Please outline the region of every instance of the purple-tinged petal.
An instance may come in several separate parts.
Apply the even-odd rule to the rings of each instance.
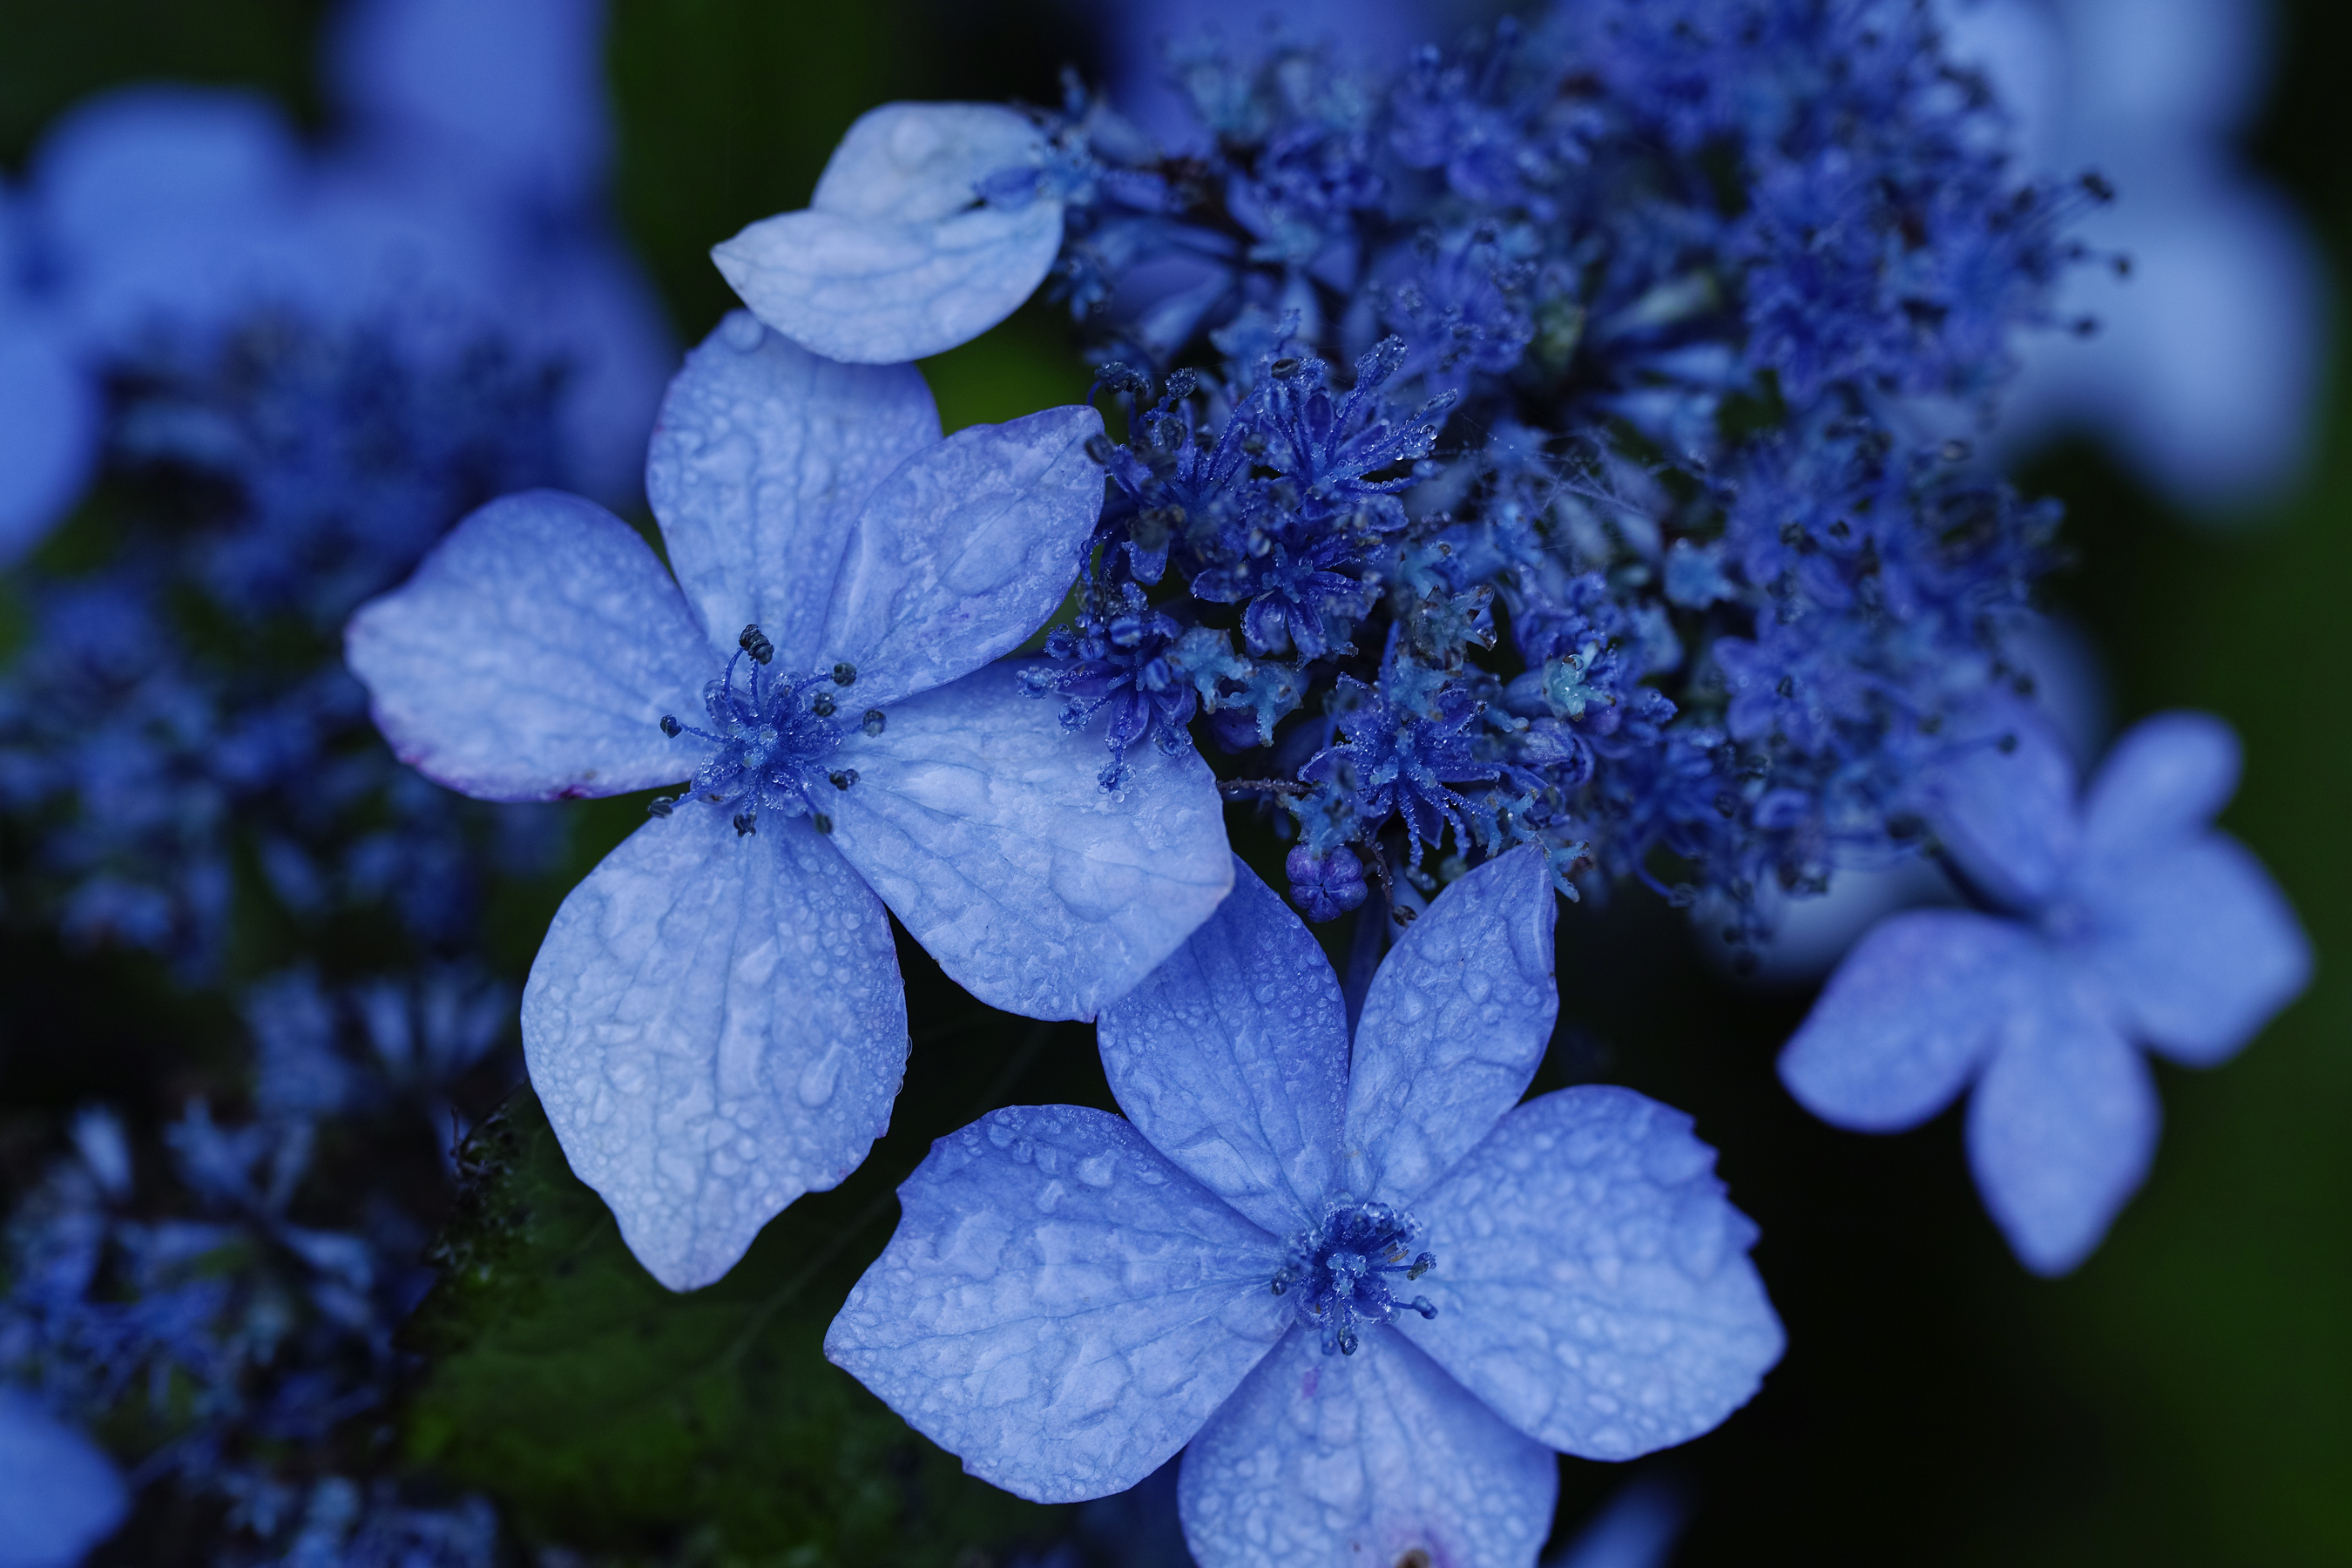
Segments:
[[[1524,1093],[1549,1043],[1559,1004],[1553,967],[1556,904],[1548,863],[1539,850],[1525,847],[1475,868],[1446,888],[1390,951],[1367,993],[1356,1036],[1347,1113],[1348,1188],[1356,1197],[1408,1205],[1485,1136]]]
[[[1683,1442],[1711,1429],[1751,1398],[1785,1346],[1781,1328],[1747,1252],[1757,1234],[1713,1173],[1715,1152],[1692,1136],[1690,1119],[1628,1089],[1591,1085],[1544,1095],[1514,1110],[1414,1210],[1437,1266],[1418,1283],[1438,1310],[1433,1320],[1402,1319],[1401,1331],[1517,1428],[1550,1447],[1590,1458],[1620,1460]]]
[[[681,586],[699,614],[713,646],[731,654],[743,626],[758,624],[775,647],[781,669],[798,677],[833,662],[822,637],[828,606],[859,508],[877,484],[904,460],[940,438],[937,410],[920,374],[912,365],[852,366],[818,357],[769,331],[746,312],[733,312],[691,353],[666,396],[646,461],[646,487]]]
[[[987,1004],[1034,1017],[1086,1019],[1127,992],[1183,942],[1225,897],[1234,878],[1214,781],[1198,754],[1133,753],[1133,775],[1118,794],[1099,787],[1100,725],[1075,736],[1060,728],[1058,705],[1026,694],[1014,667],[995,667],[890,708],[880,736],[852,735],[838,755],[860,778],[829,802],[835,844],[953,979]]]
[[[2051,897],[2074,857],[2077,838],[2074,767],[2062,739],[2039,714],[2021,703],[2003,707],[1989,716],[1973,736],[1957,741],[1955,754],[1939,769],[1932,786],[1937,833],[1962,872],[1990,897],[2016,910],[2035,910]]]
[[[2083,827],[2084,858],[2093,862],[2167,850],[2201,835],[2235,791],[2242,758],[2235,732],[2218,717],[2196,712],[2168,712],[2144,721],[2116,741],[2085,794]]]
[[[1781,1055],[1779,1073],[1792,1094],[1814,1115],[1841,1127],[1879,1133],[1906,1130],[1933,1116],[1957,1096],[1985,1058],[2040,957],[2038,940],[2025,927],[1969,910],[1922,910],[1897,914],[1879,923],[1847,954]]]
[[[1145,1479],[1183,1446],[1282,1335],[1289,1314],[1267,1283],[1282,1259],[1277,1243],[1170,1163],[1129,1123],[1097,1110],[1059,1106],[1003,1108],[940,1142],[901,1189],[902,1220],[888,1247],[858,1283],[825,1337],[826,1354],[981,1479],[1034,1501],[1075,1501],[1119,1492]]]
[[[126,1490],[112,1463],[84,1434],[62,1422],[27,1396],[0,1385],[0,1568],[69,1568],[118,1528],[129,1506]]]
[[[37,545],[77,502],[87,485],[98,457],[101,409],[97,386],[73,358],[60,332],[27,310],[0,298],[0,564],[9,563]]]
[[[2288,902],[2258,860],[2231,837],[2206,831],[2122,859],[2085,865],[2075,888],[2089,917],[2088,959],[2121,1007],[2126,1026],[2136,1037],[2189,1066],[2212,1066],[2232,1056],[2308,984],[2312,966],[2311,948]]]
[[[1557,1460],[1545,1447],[1511,1427],[1394,1329],[1373,1327],[1353,1355],[1323,1354],[1315,1335],[1296,1329],[1261,1363],[1186,1450],[1179,1479],[1180,1505],[1187,1542],[1202,1568],[1338,1568],[1359,1563],[1387,1568],[1420,1552],[1432,1568],[1528,1568],[1549,1531],[1559,1484]]]
[[[995,105],[894,103],[871,110],[853,124],[819,181],[809,209],[761,219],[713,249],[712,258],[728,282],[759,317],[784,335],[829,358],[863,364],[924,358],[971,340],[1010,315],[1044,280],[1062,241],[1062,204],[1035,192],[994,192],[983,205],[982,184],[1040,169],[1047,154],[1043,136],[1020,114]]]
[[[2161,1113],[2146,1062],[2104,1015],[2096,999],[2054,963],[2017,1010],[1971,1098],[1966,1129],[1970,1163],[1985,1203],[2021,1260],[2036,1272],[2054,1276],[2073,1270],[2099,1244],[2117,1212],[2142,1183],[2152,1160]]]
[[[822,644],[825,658],[846,660],[856,669],[860,700],[879,705],[945,684],[1014,649],[1055,613],[1073,583],[1104,500],[1103,471],[1086,447],[1103,430],[1099,415],[1089,406],[1048,409],[1003,425],[968,427],[906,459],[870,493],[859,513],[830,597]]]
[[[829,1189],[856,1168],[887,1124],[908,1049],[904,995],[887,920],[878,900],[835,850],[803,822],[775,819],[741,837],[722,812],[696,802],[640,827],[565,899],[535,960],[521,1004],[521,1024],[531,1079],[575,1172],[607,1200],[629,1247],[662,1284],[680,1291],[712,1282],[734,1265],[768,1219],[806,1192]]]
[[[542,489],[500,499],[469,515],[425,560],[405,585],[361,607],[346,628],[346,663],[370,690],[376,722],[401,759],[442,784],[480,799],[530,800],[624,794],[688,777],[699,758],[659,728],[664,714],[700,716],[700,686],[717,671],[709,648],[677,588],[636,531],[590,501]]]
[[[1285,1238],[1321,1218],[1326,1201],[1339,1187],[1340,1139],[1347,1092],[1349,1045],[1341,991],[1323,950],[1284,900],[1235,858],[1233,891],[1190,939],[1129,994],[1102,1010],[1098,1030],[1102,1060],[1113,1094],[1144,1135],[1175,1163],[1268,1232]]]

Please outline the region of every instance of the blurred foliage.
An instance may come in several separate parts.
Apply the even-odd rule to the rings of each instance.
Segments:
[[[1807,999],[1734,991],[1698,962],[1677,918],[1636,892],[1562,915],[1562,1026],[1538,1089],[1589,1078],[1627,1082],[1694,1112],[1738,1200],[1764,1228],[1758,1258],[1790,1330],[1791,1352],[1755,1404],[1711,1436],[1635,1467],[1675,1476],[1697,1510],[1678,1563],[2322,1564],[2352,1559],[2352,699],[2336,673],[2352,661],[2352,405],[2337,391],[2312,480],[2292,500],[2227,529],[2175,517],[2087,447],[2058,448],[2027,478],[2067,500],[2083,566],[2060,595],[2108,655],[2120,721],[2180,704],[2226,714],[2247,742],[2248,779],[2225,822],[2269,861],[2297,903],[2322,954],[2317,985],[2242,1058],[2210,1074],[2159,1068],[2168,1121],[2153,1177],[2095,1258],[2065,1281],[2032,1279],[2010,1258],[1969,1186],[1958,1112],[1899,1139],[1846,1134],[1803,1116],[1773,1078],[1772,1056]],[[1059,1521],[965,1479],[818,1354],[824,1322],[895,1217],[888,1194],[933,1138],[1003,1099],[1108,1103],[1083,1026],[1040,1028],[978,1007],[904,942],[917,1047],[891,1133],[851,1182],[788,1210],[724,1283],[686,1298],[667,1294],[629,1260],[601,1203],[572,1180],[527,1096],[477,1142],[467,1215],[447,1242],[456,1267],[413,1331],[432,1359],[407,1423],[412,1453],[500,1498],[541,1537],[673,1562],[979,1563]],[[731,303],[705,252],[753,218],[801,205],[839,132],[858,111],[893,98],[1054,96],[1056,68],[1087,54],[1082,32],[1041,7],[881,0],[852,6],[752,0],[617,0],[610,59],[623,129],[615,205],[689,340]],[[252,82],[317,121],[309,59],[320,4],[285,0],[79,0],[71,6],[0,0],[0,161],[15,173],[45,118],[98,85],[154,74]],[[2314,215],[2352,300],[2352,184],[2336,86],[2352,58],[2352,13],[2304,0],[2284,9],[2279,92],[2253,150]],[[39,1083],[85,1041],[75,1083],[169,1072],[170,1055],[110,1004],[145,982],[94,964],[70,970],[89,994],[75,1001],[52,955],[9,954],[11,1092]],[[925,365],[950,426],[1007,417],[1084,391],[1051,309],[1035,304],[994,334]],[[519,974],[552,909],[553,889],[514,894],[499,958]],[[633,802],[575,807],[581,870],[633,826]],[[1625,1479],[1623,1468],[1565,1464],[1561,1518],[1575,1521]],[[37,1013],[12,1000],[39,977]]]

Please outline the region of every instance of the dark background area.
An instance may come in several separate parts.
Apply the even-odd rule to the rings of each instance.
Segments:
[[[1671,1474],[1696,1507],[1677,1563],[2325,1563],[2352,1562],[2352,412],[2337,378],[2314,474],[2284,504],[2224,527],[2176,517],[2089,447],[2062,446],[2031,468],[2028,487],[2064,498],[2081,564],[2053,588],[2107,656],[2121,722],[2173,705],[2221,712],[2247,742],[2247,781],[2226,819],[2285,884],[2321,953],[2316,985],[2241,1058],[2210,1074],[2158,1067],[2168,1121],[2153,1177],[2095,1258],[2064,1281],[2034,1279],[2011,1259],[1969,1184],[1957,1112],[1899,1139],[1845,1134],[1811,1120],[1778,1087],[1771,1058],[1805,1003],[1730,990],[1696,958],[1679,918],[1636,890],[1561,921],[1562,1029],[1538,1088],[1590,1078],[1629,1083],[1694,1113],[1737,1199],[1763,1226],[1757,1258],[1790,1330],[1790,1352],[1754,1405],[1706,1438],[1635,1467]],[[808,1337],[889,1230],[888,1190],[934,1137],[994,1102],[1102,1097],[1087,1032],[986,1015],[906,947],[917,1051],[893,1135],[851,1184],[795,1207],[723,1286],[680,1300],[633,1274],[593,1199],[583,1208],[523,1107],[502,1133],[515,1168],[462,1216],[485,1278],[551,1277],[439,1300],[421,1330],[437,1359],[410,1417],[412,1448],[556,1539],[692,1554],[694,1537],[773,1544],[830,1512],[845,1560],[898,1560],[889,1521],[920,1517],[985,1538],[1061,1528],[1065,1516],[1001,1505],[856,1402]],[[893,98],[1055,97],[1059,68],[1086,60],[1084,29],[1053,10],[912,0],[806,5],[744,0],[618,0],[607,55],[621,126],[614,205],[690,342],[732,301],[704,252],[750,220],[801,205],[835,140],[859,110]],[[96,88],[153,77],[256,85],[322,126],[310,61],[322,6],[304,0],[0,0],[0,163],[14,179],[47,119]],[[2352,13],[2309,0],[2284,8],[2273,102],[2249,151],[2303,205],[2328,247],[2340,300],[2352,300],[2352,170],[2341,125]],[[1034,305],[994,334],[927,365],[950,427],[1078,396],[1085,384],[1052,312]],[[1625,1469],[1565,1463],[1563,1532],[1624,1480]],[[625,832],[635,807],[621,801],[579,813],[582,868]],[[527,955],[551,905],[518,910],[509,945]],[[107,1071],[153,1071],[161,1058],[125,1045]],[[909,1559],[947,1550],[943,1535],[906,1545]]]

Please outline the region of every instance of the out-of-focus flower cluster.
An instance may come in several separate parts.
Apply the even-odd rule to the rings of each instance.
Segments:
[[[464,512],[507,489],[563,480],[625,497],[669,351],[648,290],[607,233],[596,205],[604,142],[594,5],[365,0],[338,19],[331,57],[342,130],[314,151],[258,99],[181,89],[131,89],[79,108],[49,133],[0,232],[0,547],[16,557],[19,638],[0,675],[0,870],[13,936],[56,931],[72,963],[110,948],[163,959],[179,995],[227,1003],[234,1048],[164,1044],[180,1063],[170,1084],[125,1086],[121,1105],[87,1104],[8,1220],[0,1298],[0,1379],[13,1415],[82,1427],[115,1458],[150,1548],[226,1563],[486,1564],[499,1533],[486,1501],[415,1496],[399,1475],[389,1406],[412,1364],[393,1336],[434,1276],[426,1261],[467,1118],[512,1081],[513,989],[482,958],[489,883],[543,871],[562,847],[557,824],[530,806],[481,806],[428,785],[387,752],[340,654],[342,624],[357,603],[399,581]],[[58,1522],[60,1562],[111,1529],[124,1501],[99,1465],[68,1494],[0,1500]]]

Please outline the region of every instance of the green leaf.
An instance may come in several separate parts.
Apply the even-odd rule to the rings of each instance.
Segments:
[[[1067,1510],[1026,1504],[972,1479],[821,1354],[823,1333],[857,1275],[885,1242],[898,1215],[892,1190],[929,1141],[901,1131],[838,1190],[804,1198],[770,1226],[744,1260],[719,1284],[677,1296],[655,1282],[627,1252],[603,1202],[573,1176],[534,1096],[525,1088],[467,1142],[462,1210],[439,1247],[445,1276],[415,1318],[409,1336],[433,1364],[405,1414],[408,1452],[454,1483],[497,1497],[528,1533],[547,1541],[666,1554],[682,1548],[693,1562],[822,1565],[877,1563],[943,1565],[1000,1559],[1005,1547],[1060,1535]],[[1034,1029],[1024,1063],[1054,1030]]]

